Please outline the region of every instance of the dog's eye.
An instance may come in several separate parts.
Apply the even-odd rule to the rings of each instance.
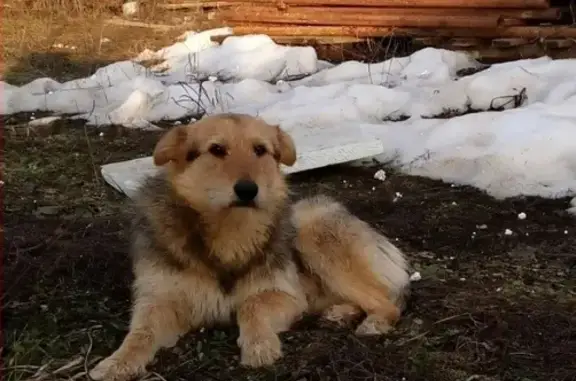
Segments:
[[[186,161],[190,162],[196,159],[199,155],[198,151],[194,150],[192,150],[188,152],[186,156]]]
[[[223,145],[217,144],[212,144],[209,149],[209,152],[213,155],[221,158],[225,156],[226,156],[227,152],[225,147]]]
[[[260,157],[264,155],[268,152],[267,148],[263,145],[255,145],[254,147],[254,151],[257,156]]]

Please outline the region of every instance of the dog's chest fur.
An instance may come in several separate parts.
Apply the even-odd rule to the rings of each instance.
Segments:
[[[254,240],[246,236],[246,242],[240,243],[235,240],[226,241],[226,236],[223,240],[230,250],[242,252],[242,260],[231,262],[223,261],[219,255],[213,251],[205,235],[204,222],[200,214],[186,205],[171,190],[163,178],[159,176],[149,179],[143,187],[137,202],[136,214],[133,223],[133,242],[140,242],[132,251],[134,261],[143,258],[176,272],[194,268],[204,273],[208,272],[217,282],[221,291],[225,295],[232,293],[239,281],[257,272],[261,276],[267,274],[271,276],[274,271],[282,270],[295,260],[294,243],[295,231],[290,220],[288,205],[275,216],[272,223],[265,227],[259,226],[251,233],[255,235]],[[227,250],[225,246],[218,249]],[[250,244],[251,240],[258,244]],[[251,231],[248,225],[247,233]]]

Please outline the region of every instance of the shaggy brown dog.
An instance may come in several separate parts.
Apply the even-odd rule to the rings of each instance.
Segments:
[[[339,203],[322,196],[289,204],[288,189],[279,165],[293,165],[297,157],[292,138],[279,128],[247,115],[226,114],[206,118],[190,126],[175,127],[162,137],[154,151],[154,164],[166,167],[160,174],[146,181],[136,199],[138,213],[135,219],[132,249],[135,276],[133,313],[129,331],[120,347],[91,371],[90,376],[97,380],[125,380],[142,373],[159,348],[173,346],[188,330],[216,323],[229,323],[235,318],[240,328],[239,344],[242,364],[253,367],[269,365],[282,356],[278,333],[287,329],[304,313],[324,312],[326,318],[343,324],[365,312],[367,316],[357,329],[357,334],[380,334],[386,332],[399,317],[409,282],[405,260],[401,252],[365,223],[352,215]]]

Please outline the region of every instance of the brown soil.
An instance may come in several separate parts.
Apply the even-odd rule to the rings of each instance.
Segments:
[[[543,381],[576,380],[576,225],[564,212],[568,200],[514,199],[499,202],[474,189],[389,172],[385,183],[372,178],[376,169],[334,167],[293,176],[291,180],[297,196],[323,191],[340,199],[353,211],[385,233],[407,252],[416,271],[424,278],[415,284],[409,308],[395,333],[379,338],[357,338],[349,330],[323,326],[314,318],[306,319],[283,336],[285,357],[272,369],[248,370],[239,367],[235,328],[225,328],[192,333],[174,349],[160,352],[147,380],[269,380],[504,381]],[[17,124],[30,118],[27,114],[1,120],[12,124],[4,127],[1,194],[4,198],[4,259],[2,376],[11,381],[23,380],[33,376],[45,380],[86,380],[82,372],[118,346],[126,331],[129,318],[131,273],[127,255],[125,198],[105,184],[99,173],[99,165],[150,154],[159,134],[140,133],[119,128],[90,129],[77,122],[62,122],[49,128],[33,129]],[[61,81],[91,74],[99,67],[118,59],[132,58],[145,48],[156,49],[171,43],[182,30],[161,34],[138,28],[110,27],[101,22],[111,14],[65,9],[65,3],[86,6],[90,1],[34,2],[38,5],[57,4],[57,10],[34,10],[19,0],[6,0],[3,5],[2,78],[17,85],[47,75]],[[182,20],[150,20],[182,26]],[[516,217],[521,211],[528,215],[524,221]],[[504,234],[505,228],[514,231],[510,237]],[[403,195],[393,203],[397,191]],[[105,8],[111,1],[100,2]]]
[[[353,211],[385,233],[407,252],[414,267],[424,278],[416,283],[407,313],[394,333],[380,338],[356,338],[350,330],[324,326],[314,318],[306,319],[283,336],[285,357],[272,369],[249,370],[239,367],[234,327],[191,333],[175,349],[163,351],[150,369],[158,374],[147,379],[163,380],[411,380],[433,381],[498,380],[576,380],[576,241],[574,220],[563,214],[568,201],[525,198],[497,201],[474,189],[389,172],[385,183],[372,178],[376,169],[335,167],[292,176],[291,181],[297,196],[322,192],[338,197]],[[126,331],[130,307],[129,285],[132,277],[127,256],[126,218],[123,213],[125,198],[105,184],[99,174],[99,165],[149,154],[159,134],[131,132],[117,127],[96,131],[79,125],[61,125],[44,132],[7,129],[4,179],[5,211],[4,360],[3,372],[8,380],[22,380],[38,372],[50,380],[68,380],[117,347]],[[528,215],[524,221],[516,217],[521,211]],[[514,231],[510,237],[504,234],[505,228]],[[51,373],[67,363],[69,368]],[[397,191],[403,195],[394,203]]]

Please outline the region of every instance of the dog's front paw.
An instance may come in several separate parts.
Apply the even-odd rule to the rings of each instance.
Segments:
[[[279,337],[275,334],[271,334],[270,336],[262,337],[252,340],[245,340],[241,338],[237,341],[241,349],[241,363],[242,365],[254,368],[266,366],[274,364],[275,361],[282,357],[281,343]]]
[[[380,335],[384,334],[388,332],[393,328],[387,319],[381,317],[376,315],[368,315],[364,321],[358,326],[355,333],[361,336]]]
[[[145,366],[137,362],[131,362],[114,356],[110,356],[99,363],[89,372],[89,377],[96,381],[125,381],[130,380],[145,372]]]

